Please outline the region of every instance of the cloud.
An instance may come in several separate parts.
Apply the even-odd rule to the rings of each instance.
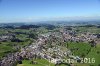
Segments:
[[[78,20],[100,20],[100,16],[98,15],[90,16],[92,15],[88,16],[76,16],[64,17],[65,16],[61,17],[56,16],[58,17],[34,17],[20,18],[9,18],[11,19],[5,18],[0,18],[0,22],[36,22],[40,21],[38,22],[43,21],[65,21]]]

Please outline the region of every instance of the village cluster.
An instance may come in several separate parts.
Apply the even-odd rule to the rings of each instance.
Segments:
[[[54,63],[56,65],[62,63],[68,63],[70,65],[72,65],[71,61],[70,63],[69,63],[65,60],[67,60],[66,56],[67,57],[71,58],[77,61],[81,59],[80,58],[79,56],[74,56],[71,51],[72,50],[68,49],[64,43],[65,42],[69,42],[67,41],[74,42],[88,42],[92,45],[90,46],[96,47],[96,45],[99,41],[99,40],[96,34],[88,33],[90,32],[85,33],[77,34],[77,32],[71,30],[67,30],[67,31],[63,29],[63,30],[58,31],[60,32],[50,32],[43,34],[39,35],[37,40],[33,43],[30,45],[20,49],[20,52],[13,53],[9,53],[7,56],[0,60],[0,66],[17,66],[15,65],[24,63],[22,61],[25,59],[32,61],[29,63],[33,64],[37,64],[39,63],[33,60],[38,58],[41,59],[45,59],[49,61],[50,63]],[[7,35],[2,36],[4,35],[0,36],[0,41],[7,40],[14,37],[15,36]]]

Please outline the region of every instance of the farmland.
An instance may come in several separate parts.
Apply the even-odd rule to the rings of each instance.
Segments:
[[[6,58],[13,57],[14,59],[14,63],[10,60],[12,59],[6,60],[4,61],[7,62],[11,61],[14,65],[21,66],[48,66],[46,65],[53,66],[57,65],[62,66],[69,66],[73,65],[80,66],[98,66],[100,65],[99,60],[100,62],[99,56],[100,58],[100,37],[99,33],[100,29],[96,26],[91,26],[87,28],[87,26],[64,26],[66,27],[59,26],[61,27],[55,26],[55,27],[52,25],[40,26],[29,25],[25,25],[21,26],[12,28],[4,28],[6,27],[0,28],[0,57],[1,59]],[[84,59],[82,64],[82,59],[81,62],[73,63],[66,62],[66,60],[71,59],[77,61],[81,58],[87,58],[88,60],[89,61],[84,61]],[[18,57],[22,57],[22,59],[18,60]],[[52,29],[50,28],[51,26],[52,28]],[[91,62],[95,61],[94,62],[94,63]],[[36,64],[33,63],[37,62],[36,63]],[[17,62],[16,60],[17,58]]]

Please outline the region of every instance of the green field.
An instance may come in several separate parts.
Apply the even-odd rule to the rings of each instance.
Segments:
[[[30,64],[31,61],[29,60],[25,60],[24,59],[23,64],[19,64],[16,66],[50,66],[48,65],[53,66],[55,65],[51,63],[50,64],[47,60],[41,59],[35,59],[37,60],[33,60],[37,62],[37,64]]]
[[[31,40],[27,39],[27,41],[21,42],[13,42],[9,41],[5,42],[0,42],[0,58],[1,58],[7,54],[10,53],[12,53],[20,50],[16,49],[16,46],[23,47],[29,45],[31,42]],[[15,46],[14,47],[14,45],[15,45]]]
[[[35,59],[37,60],[33,60],[37,62],[37,64],[30,64],[30,61],[28,60],[23,60],[23,64],[19,64],[16,66],[55,66],[55,64],[51,63],[44,59]],[[60,64],[62,65],[58,65],[61,66],[69,66],[66,64]]]
[[[66,43],[68,44],[68,48],[70,49],[74,49],[72,51],[73,55],[82,57],[86,58],[90,58],[92,62],[92,58],[96,59],[95,60],[95,63],[88,63],[90,62],[84,63],[78,63],[75,65],[80,66],[99,66],[100,64],[100,58],[99,60],[100,56],[100,44],[97,44],[96,49],[95,47],[91,47],[89,44],[85,43],[81,43],[71,42]],[[79,48],[78,50],[76,49]],[[91,49],[91,50],[90,51],[90,49]]]
[[[96,33],[100,33],[100,28],[94,27],[76,27],[76,31],[77,29],[79,33],[81,32],[85,32]]]

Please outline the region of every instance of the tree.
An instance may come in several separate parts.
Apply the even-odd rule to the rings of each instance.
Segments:
[[[33,34],[29,34],[29,38],[37,39],[38,35],[35,33],[31,33]]]
[[[96,44],[94,40],[93,40],[89,42],[91,45],[91,47],[96,47]]]

